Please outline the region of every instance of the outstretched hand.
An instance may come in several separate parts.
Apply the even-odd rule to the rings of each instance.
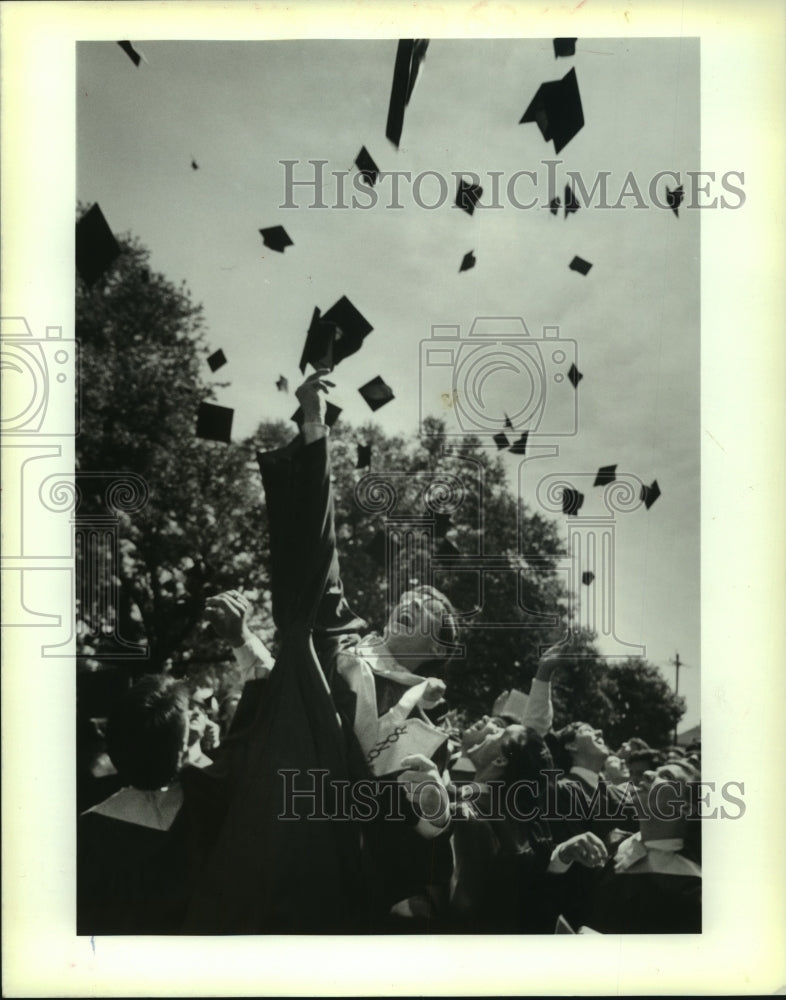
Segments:
[[[325,396],[335,384],[324,377],[329,374],[329,369],[319,369],[306,378],[304,382],[296,389],[295,394],[302,408],[305,422],[324,423],[326,408]]]
[[[405,788],[405,793],[419,817],[427,820],[435,826],[444,826],[449,820],[448,806],[449,800],[446,788],[437,766],[423,754],[411,754],[401,760],[400,765],[404,770],[397,779]]]
[[[237,590],[232,590],[207,599],[205,609],[205,616],[221,639],[225,639],[231,646],[236,647],[242,646],[250,634],[245,620],[251,606],[247,599]]]

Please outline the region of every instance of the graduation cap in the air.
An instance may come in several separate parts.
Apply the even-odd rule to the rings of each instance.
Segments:
[[[613,482],[616,480],[616,463],[615,465],[605,466],[599,468],[594,481],[593,486],[604,486]]]
[[[524,431],[515,443],[509,449],[512,454],[523,455],[526,453],[526,448],[529,431]]]
[[[211,372],[215,372],[228,362],[222,349],[219,349],[207,357],[207,362],[210,368]]]
[[[410,99],[419,72],[420,66],[425,56],[429,43],[428,39],[401,39],[398,43],[386,125],[386,137],[398,148],[403,126],[405,109]]]
[[[582,584],[589,586],[594,580],[594,574],[590,571],[585,571],[582,575]]]
[[[333,426],[342,411],[342,409],[329,401],[326,401],[326,410],[324,419],[324,423],[329,427]],[[291,418],[301,429],[304,419],[303,409],[299,406]]]
[[[307,334],[299,365],[301,373],[305,372],[306,364],[311,364],[315,370],[322,369],[332,370],[334,366],[334,344],[336,336],[336,328],[334,324],[328,323],[322,319],[320,309],[315,307]]]
[[[469,251],[464,257],[460,266],[459,273],[471,269],[475,266],[476,262],[473,251]]]
[[[455,206],[465,211],[471,216],[474,212],[475,207],[482,195],[483,189],[480,185],[466,182],[463,178],[459,178]]]
[[[288,392],[288,380],[282,375],[276,380],[276,387],[278,391]]]
[[[572,68],[561,80],[542,83],[521,119],[520,123],[536,122],[545,141],[554,141],[555,150],[558,154],[580,130],[585,125],[575,69]]]
[[[278,225],[259,230],[265,246],[277,252],[283,253],[288,246],[294,245],[292,241],[283,226]]]
[[[502,432],[498,432],[493,438],[494,441],[498,450],[502,450],[508,448],[510,444],[508,437]]]
[[[384,381],[381,376],[377,376],[362,386],[358,390],[372,411],[375,411],[388,403],[395,398],[391,389]]]
[[[575,55],[575,50],[576,38],[554,38],[553,43],[555,58],[562,57],[569,57]]]
[[[98,204],[96,202],[76,224],[75,254],[77,270],[85,283],[90,286],[109,269],[119,255],[121,250]]]
[[[590,271],[592,264],[579,256],[574,256],[569,266],[570,269],[579,273],[585,275]]]
[[[133,46],[130,41],[118,41],[117,43],[129,57],[134,64],[134,65],[138,67],[143,57]]]
[[[375,184],[379,174],[379,168],[369,153],[365,146],[363,146],[357,156],[354,162],[365,182],[371,186]]]
[[[300,369],[303,373],[308,362],[316,369],[321,368],[331,369],[347,357],[359,350],[365,337],[373,328],[345,295],[323,315],[315,307],[300,362]]]
[[[566,217],[570,214],[577,212],[580,207],[579,202],[576,200],[574,191],[570,186],[566,184],[565,189],[565,204],[564,217]]]
[[[584,501],[584,495],[578,491],[569,487],[563,489],[562,500],[562,512],[567,515],[576,516]]]
[[[654,480],[650,486],[642,485],[640,493],[640,499],[644,501],[646,509],[650,508],[661,494],[657,481],[658,480]]]
[[[682,184],[672,191],[667,186],[666,190],[667,194],[666,198],[667,204],[678,218],[678,209],[684,198],[684,190]]]
[[[234,410],[229,408],[205,402],[199,404],[197,420],[196,435],[203,439],[227,443],[231,443],[231,435]]]
[[[371,445],[357,444],[357,459],[355,468],[359,470],[371,467],[370,466],[372,449]]]
[[[550,201],[549,205],[550,213],[555,216],[558,215],[558,212],[561,205],[561,201],[559,197],[556,197]]]
[[[342,296],[322,317],[322,321],[333,324],[338,328],[333,347],[333,362],[336,366],[347,357],[359,350],[365,337],[373,330],[372,326],[346,296]]]
[[[512,422],[507,414],[505,414],[504,428],[509,429],[513,429],[513,425],[514,426]]]
[[[583,375],[578,369],[573,362],[568,372],[568,378],[574,387],[575,389],[578,385],[578,384],[583,377]]]
[[[195,159],[192,159],[191,164],[192,171],[193,170],[198,170],[199,168],[198,164],[196,163]]]

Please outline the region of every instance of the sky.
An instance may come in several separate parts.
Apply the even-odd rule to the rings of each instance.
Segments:
[[[652,204],[647,187],[660,170],[680,172],[690,199],[687,171],[699,169],[699,44],[693,38],[581,38],[574,57],[556,59],[550,39],[432,40],[409,105],[398,150],[384,136],[396,46],[395,39],[240,42],[138,42],[145,59],[137,69],[114,41],[79,43],[77,50],[77,199],[100,206],[115,233],[133,232],[151,251],[152,265],[176,284],[183,280],[204,309],[210,347],[224,349],[229,364],[216,373],[217,401],[236,410],[232,437],[239,441],[263,419],[290,418],[294,397],[275,391],[279,374],[296,386],[300,353],[314,306],[325,310],[345,294],[374,327],[361,351],[340,364],[331,398],[343,408],[342,421],[378,423],[386,433],[418,433],[421,415],[440,414],[453,428],[463,401],[447,409],[442,393],[468,388],[457,373],[478,343],[476,317],[523,319],[530,340],[504,349],[508,358],[533,357],[544,328],[558,328],[566,360],[546,366],[546,411],[525,459],[504,453],[510,483],[532,510],[542,510],[544,482],[552,475],[580,489],[587,497],[577,519],[555,514],[562,533],[587,531],[608,512],[592,482],[599,466],[616,464],[618,476],[637,485],[657,479],[662,495],[650,509],[619,510],[597,530],[613,531],[613,556],[602,582],[579,588],[579,616],[593,615],[604,592],[613,596],[613,630],[604,627],[598,646],[610,657],[641,651],[674,684],[673,657],[681,655],[680,691],[688,700],[681,729],[698,723],[700,661],[699,212],[685,204],[677,216]],[[563,77],[573,67],[577,75],[586,125],[557,155],[534,124],[518,123],[540,84]],[[528,430],[525,401],[533,389],[532,365],[501,371],[482,361],[470,369],[484,375],[479,429],[488,439],[508,412],[519,430]],[[419,205],[411,184],[401,180],[399,208],[390,207],[391,180],[377,182],[378,203],[370,209],[337,207],[336,172],[351,172],[344,182],[350,200],[354,158],[364,144],[382,170],[423,174]],[[590,191],[597,173],[607,171],[608,204],[616,204],[630,174],[644,195],[644,208],[630,195],[616,208],[587,206],[566,218],[545,209],[549,160],[561,195],[569,170],[579,173]],[[433,327],[459,327],[455,367],[424,364]],[[454,209],[456,172],[476,172],[487,194],[473,215]],[[312,160],[323,160],[323,208],[310,207],[314,190],[298,187],[287,201],[285,160],[295,161],[295,179],[313,178]],[[395,400],[372,415],[356,389],[379,374],[394,388]],[[294,243],[282,255],[264,247],[258,229],[283,224]],[[524,205],[537,194],[540,204],[520,209],[505,191],[517,171],[534,171],[536,182],[521,177],[512,192]],[[584,377],[575,391],[563,377],[573,356]],[[501,209],[489,208],[492,171],[501,178]],[[560,427],[576,412],[575,434],[551,436],[549,421]],[[567,267],[576,254],[594,265],[585,277]],[[471,249],[478,263],[459,274],[460,261]],[[441,192],[437,175],[447,178],[447,198],[438,208]],[[660,200],[672,179],[655,183]]]

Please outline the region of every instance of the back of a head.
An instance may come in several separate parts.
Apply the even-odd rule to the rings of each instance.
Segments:
[[[507,760],[504,772],[503,779],[506,785],[519,781],[534,782],[540,784],[543,774],[554,769],[554,762],[545,740],[533,729],[519,725],[512,725],[507,728],[501,746],[501,751]]]
[[[179,769],[188,726],[188,695],[182,684],[170,677],[149,674],[137,682],[120,701],[110,716],[107,729],[107,751],[123,782],[141,789],[156,789],[167,785],[176,775]]]
[[[584,723],[580,721],[574,721],[549,735],[548,744],[552,754],[555,766],[566,773],[571,770],[573,759],[571,752],[567,747],[574,739],[578,730]]]

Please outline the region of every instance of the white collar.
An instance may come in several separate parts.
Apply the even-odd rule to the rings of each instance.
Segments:
[[[615,857],[614,866],[616,872],[628,872],[632,874],[641,874],[652,873],[701,877],[701,870],[699,866],[679,852],[684,843],[680,838],[674,838],[643,842],[639,831],[620,843]]]
[[[569,773],[574,774],[582,779],[592,786],[593,789],[597,788],[599,783],[599,773],[586,768],[578,766],[574,766]]]
[[[365,642],[356,647],[355,653],[366,661],[371,670],[376,674],[410,687],[423,682],[427,679],[412,672],[398,662],[392,654],[379,652],[378,647],[383,645],[383,638],[374,636],[370,641]]]
[[[143,790],[132,787],[125,787],[95,806],[87,810],[85,814],[92,813],[156,830],[165,831],[169,829],[178,813],[183,801],[182,787],[176,782],[169,786],[158,790]]]

